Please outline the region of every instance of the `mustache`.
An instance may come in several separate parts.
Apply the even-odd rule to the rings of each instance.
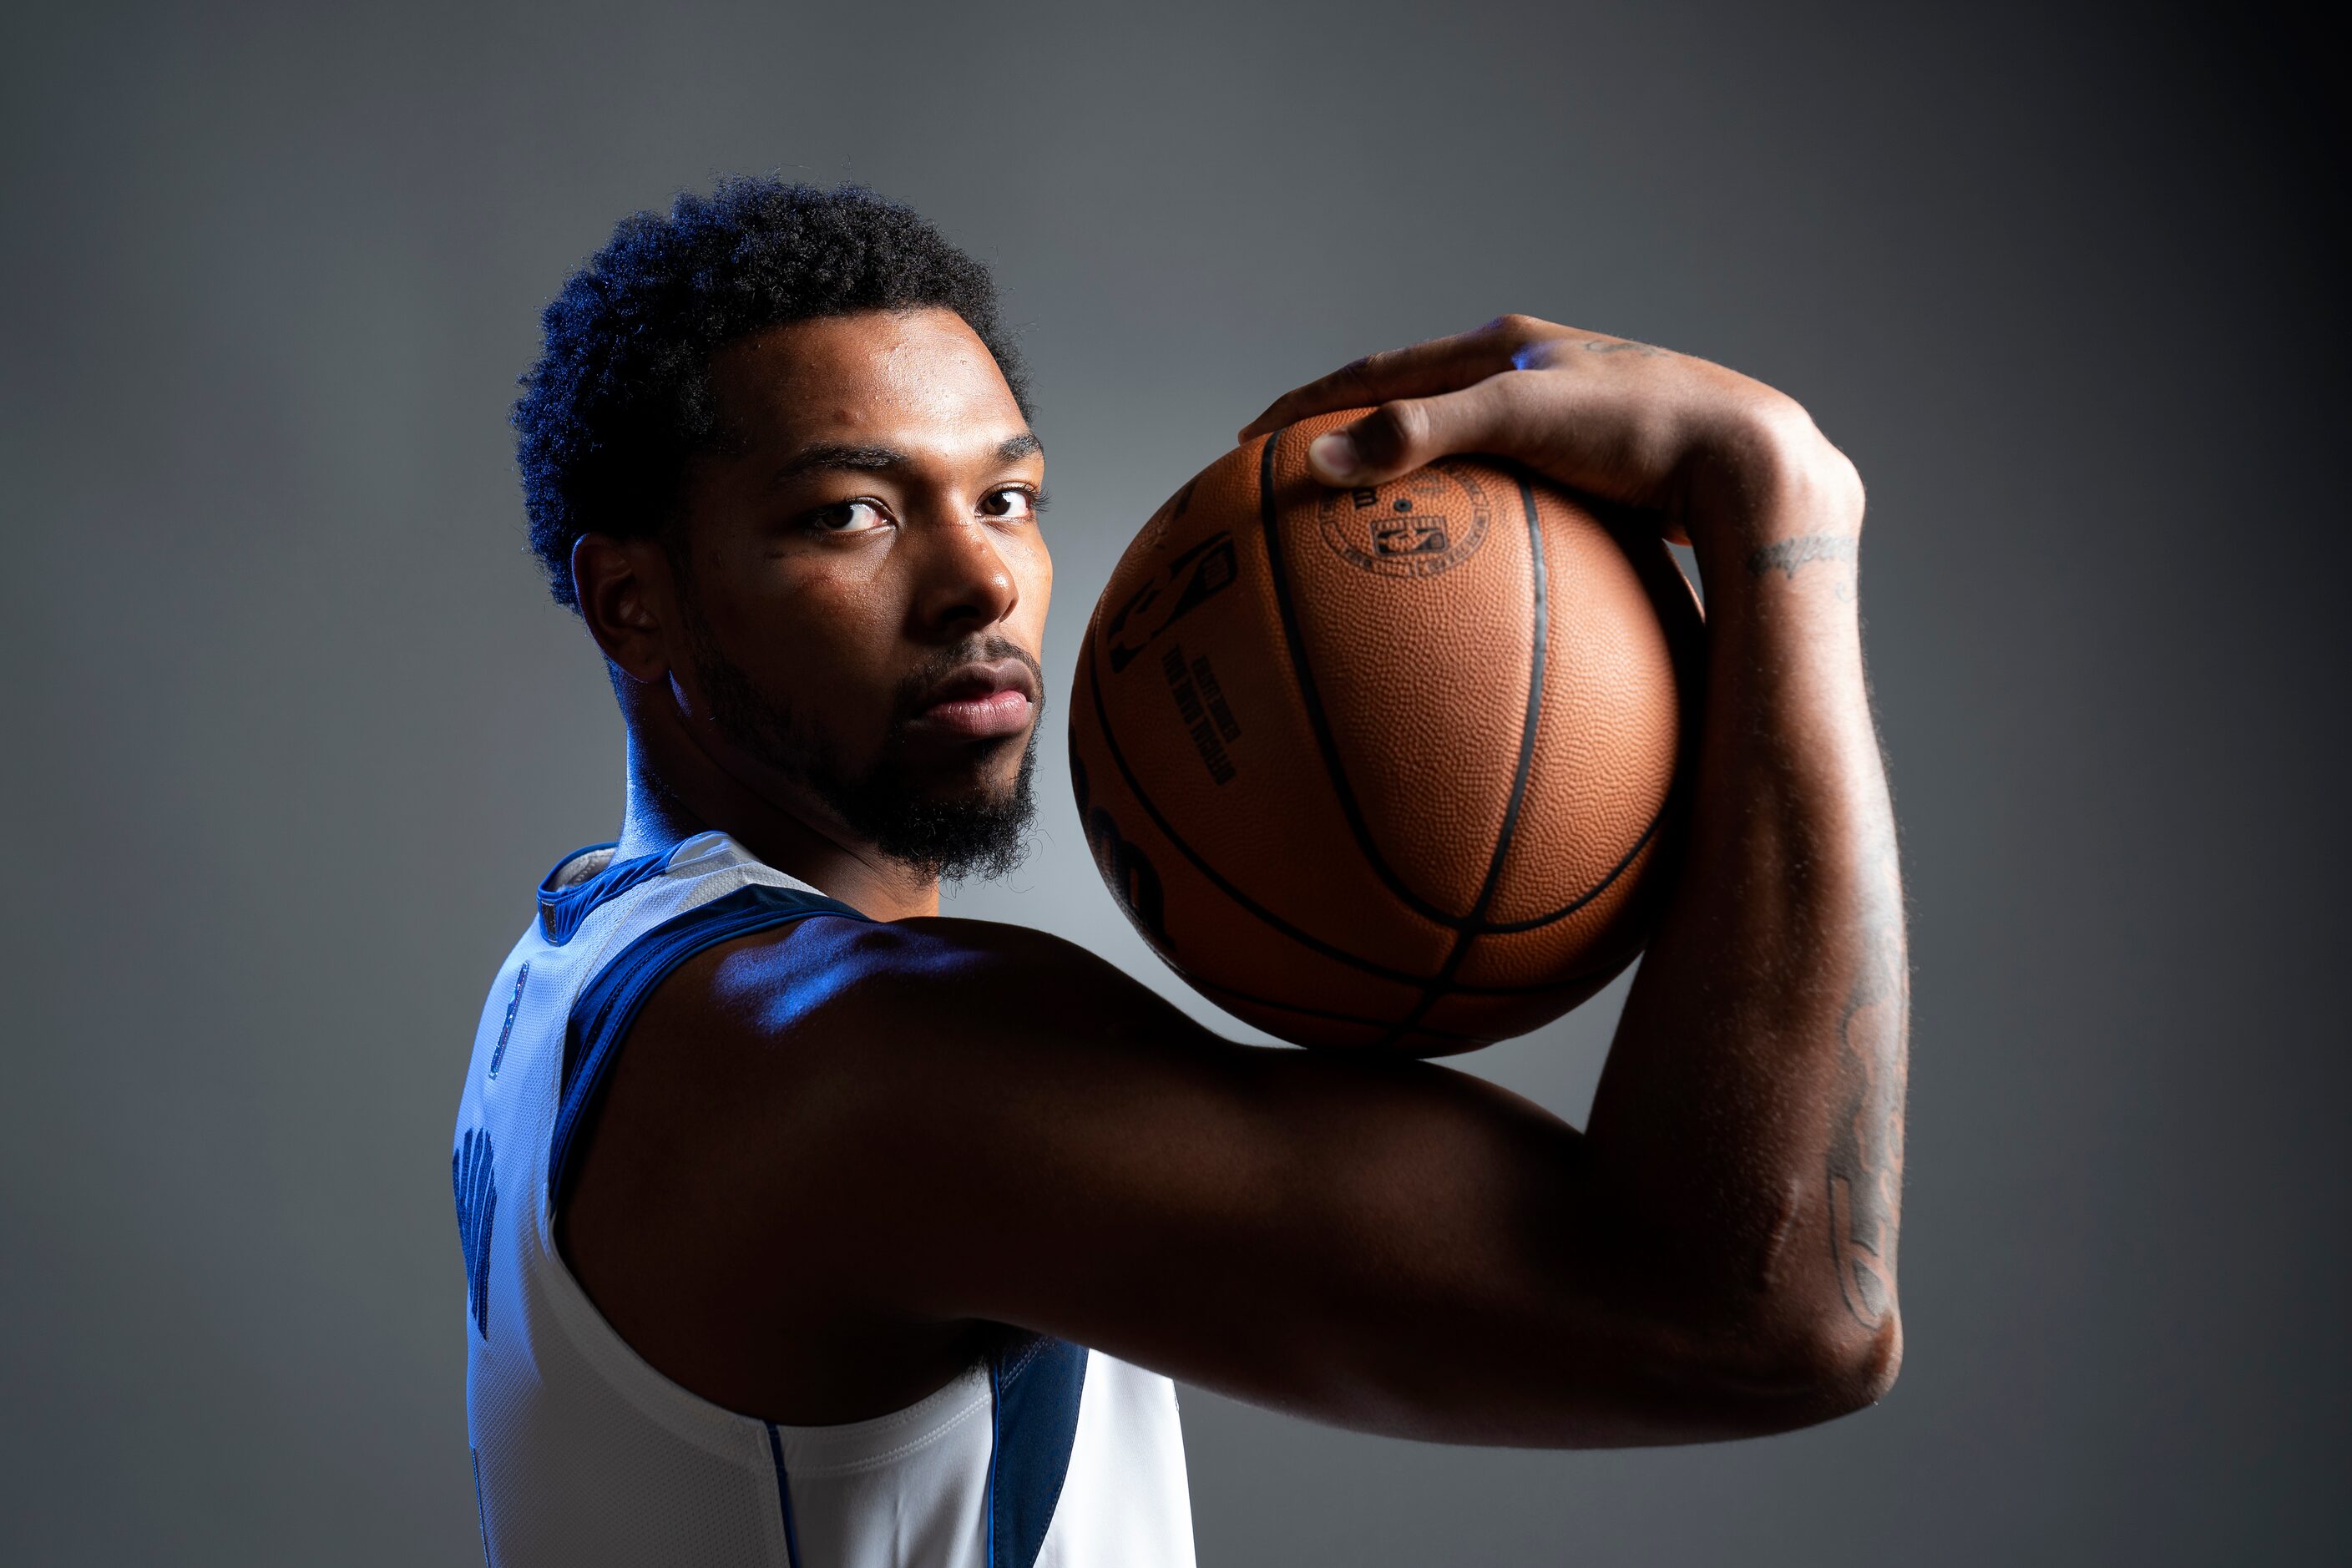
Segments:
[[[1041,661],[1028,650],[1005,638],[976,636],[930,657],[898,683],[894,695],[893,728],[910,721],[925,711],[928,698],[950,674],[968,664],[1007,659],[1017,661],[1027,668],[1036,685],[1038,712],[1042,714],[1046,700]]]

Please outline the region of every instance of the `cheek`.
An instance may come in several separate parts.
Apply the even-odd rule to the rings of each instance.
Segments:
[[[771,574],[755,592],[740,593],[729,607],[729,624],[720,628],[723,647],[763,690],[789,699],[792,710],[838,731],[842,716],[873,708],[872,688],[889,665],[887,656],[903,613],[886,584],[867,574],[830,571],[775,574],[773,563],[765,563]]]
[[[1034,539],[1013,565],[1020,589],[1019,618],[1032,627],[1042,627],[1050,604],[1054,579],[1054,569],[1050,552],[1042,539]]]
[[[886,552],[842,552],[787,555],[758,554],[742,562],[735,602],[746,632],[773,647],[814,654],[830,647],[858,646],[893,624],[901,608]]]

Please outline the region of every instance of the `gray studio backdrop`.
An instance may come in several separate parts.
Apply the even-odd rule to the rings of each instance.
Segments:
[[[446,1151],[475,1012],[549,862],[615,826],[620,733],[597,660],[526,559],[505,413],[547,297],[622,214],[732,169],[864,181],[923,210],[997,269],[1036,375],[1060,593],[1045,662],[1058,695],[1092,599],[1134,527],[1275,392],[1351,356],[1522,310],[1707,354],[1791,390],[1859,462],[1872,491],[1864,602],[1916,906],[1915,1113],[1904,1264],[1909,1365],[1883,1406],[1817,1431],[1733,1447],[1590,1455],[1445,1449],[1335,1433],[1185,1391],[1200,1552],[1206,1564],[2322,1563],[2347,1559],[2346,1034],[2339,1011],[2346,353],[2341,132],[2316,37],[2238,5],[2210,18],[2130,7],[1685,5],[729,6],[11,7],[0,37],[0,472],[7,861],[0,1085],[0,1559],[14,1563],[461,1564],[479,1560],[464,1434],[461,1291]],[[1068,801],[1057,710],[1034,857],[950,908],[1059,931],[1171,990],[1098,886]],[[1465,1065],[1580,1116],[1622,992]]]

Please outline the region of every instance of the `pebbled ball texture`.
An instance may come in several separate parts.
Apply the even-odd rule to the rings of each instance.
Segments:
[[[1619,535],[1562,490],[1493,460],[1452,458],[1381,487],[1332,490],[1307,472],[1307,444],[1361,411],[1307,420],[1226,454],[1178,491],[1143,527],[1114,573],[1082,641],[1069,718],[1073,783],[1091,851],[1116,900],[1149,942],[1190,984],[1247,1022],[1300,1044],[1449,1055],[1534,1029],[1587,998],[1632,961],[1648,937],[1675,853],[1702,632],[1696,600],[1664,545],[1653,536]]]

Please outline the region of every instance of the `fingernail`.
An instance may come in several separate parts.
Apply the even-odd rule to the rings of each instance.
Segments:
[[[1311,443],[1308,451],[1310,464],[1331,478],[1344,479],[1352,476],[1360,465],[1360,456],[1353,437],[1345,432],[1333,432],[1318,437]]]

